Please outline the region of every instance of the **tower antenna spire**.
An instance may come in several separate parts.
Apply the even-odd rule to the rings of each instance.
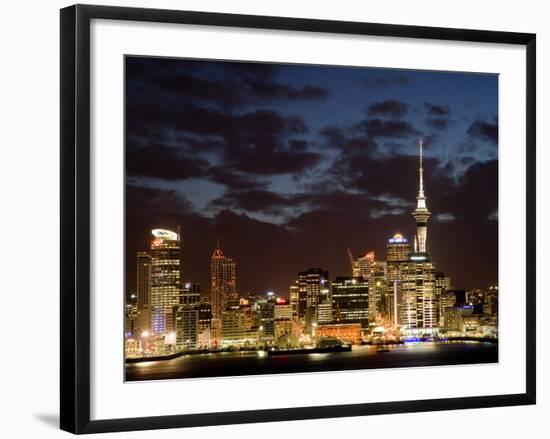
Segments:
[[[419,142],[419,197],[424,197],[423,178],[423,139],[420,139]]]

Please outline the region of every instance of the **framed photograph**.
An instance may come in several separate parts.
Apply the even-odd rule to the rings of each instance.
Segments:
[[[535,404],[535,38],[534,34],[196,12],[78,5],[61,9],[61,428],[73,434]]]

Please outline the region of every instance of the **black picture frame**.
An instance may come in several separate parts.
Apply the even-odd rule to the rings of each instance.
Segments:
[[[312,419],[331,417],[341,417],[536,404],[536,344],[535,207],[536,75],[536,38],[535,34],[337,21],[276,17],[102,6],[74,5],[61,10],[60,30],[61,148],[61,262],[61,278],[60,423],[61,429],[77,434],[137,430]],[[90,23],[91,19],[124,20],[296,31],[444,40],[522,45],[526,47],[526,160],[527,166],[526,223],[526,393],[422,400],[258,410],[234,412],[188,414],[119,419],[90,420],[90,413],[90,133]]]

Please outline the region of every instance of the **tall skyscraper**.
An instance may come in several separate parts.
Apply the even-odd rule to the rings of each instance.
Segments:
[[[198,347],[199,337],[199,311],[198,306],[183,304],[177,308],[176,317],[176,327],[175,331],[176,335],[176,346],[181,349],[192,350],[196,349]]]
[[[369,284],[368,279],[361,278],[338,277],[332,283],[332,297],[333,319],[335,323],[360,323],[363,328],[367,328],[369,323],[369,303],[368,299],[369,293]]]
[[[402,275],[403,267],[408,263],[411,250],[411,246],[408,240],[401,233],[396,233],[392,238],[388,239],[386,250],[387,276],[387,285],[385,293],[382,299],[382,316],[388,325],[398,326],[400,322],[399,317],[401,313],[401,292],[403,276]]]
[[[369,283],[369,323],[371,326],[376,324],[376,320],[380,318],[383,310],[382,303],[382,299],[386,296],[387,286],[387,263],[384,261],[380,261],[372,260],[370,267],[370,271],[368,279]]]
[[[308,334],[312,334],[312,329],[317,325],[318,317],[318,304],[330,302],[330,295],[328,271],[326,271],[321,268],[310,268],[309,270],[301,272],[298,275],[299,298],[298,303],[298,314],[303,323],[305,330]]]
[[[168,230],[158,229],[152,230],[153,238],[151,242],[150,254],[151,258],[151,291],[150,295],[151,323],[151,329],[155,335],[166,335],[175,331],[176,311],[181,302],[181,285],[180,278],[181,272],[180,249],[180,239],[179,234]]]
[[[212,317],[211,306],[210,302],[203,300],[198,306],[198,347],[201,349],[207,349],[211,347],[211,321]]]
[[[400,233],[396,233],[392,238],[388,239],[386,250],[386,259],[388,267],[388,280],[392,281],[399,278],[398,272],[399,270],[399,265],[407,262],[411,251],[411,246],[408,240]]]
[[[299,287],[297,282],[294,283],[296,284],[291,285],[289,289],[289,295],[290,303],[292,310],[292,316],[293,320],[298,321],[298,313],[299,291]]]
[[[433,263],[427,259],[427,255],[421,255],[412,253],[408,264],[404,265],[402,271],[403,278],[402,285],[401,324],[403,329],[429,329],[421,332],[433,332],[430,330],[439,326],[439,310],[435,295],[435,267]]]
[[[424,191],[423,178],[423,142],[421,139],[419,142],[419,190],[417,198],[417,205],[412,214],[416,221],[417,225],[416,238],[415,242],[416,242],[415,250],[419,253],[426,253],[427,249],[426,245],[427,241],[427,223],[431,213],[427,208],[426,199]]]
[[[151,327],[151,315],[150,311],[151,289],[151,280],[152,258],[147,252],[138,252],[136,257],[137,267],[137,282],[136,286],[137,302],[137,310],[138,314],[137,321],[137,330],[140,334],[145,331],[150,331]]]
[[[369,303],[368,308],[369,320],[370,324],[374,324],[377,317],[379,317],[383,308],[382,303],[385,296],[387,285],[387,266],[385,261],[376,261],[374,251],[370,251],[364,255],[355,259],[352,258],[352,277],[357,279],[362,278],[368,281],[369,291],[368,297]]]
[[[211,259],[211,295],[212,317],[214,319],[219,320],[230,302],[238,299],[236,285],[236,265],[233,259],[225,256],[218,243]]]
[[[439,310],[439,326],[443,327],[444,313],[444,309],[449,306],[449,296],[444,294],[452,289],[451,278],[443,272],[436,272],[435,279],[435,296],[438,304]]]

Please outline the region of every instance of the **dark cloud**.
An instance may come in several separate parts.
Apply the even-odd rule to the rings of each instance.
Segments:
[[[393,99],[374,103],[368,106],[367,112],[369,116],[381,115],[386,116],[390,116],[399,118],[404,116],[408,110],[408,105],[402,102]]]
[[[384,120],[377,118],[373,119],[369,119],[362,122],[357,125],[357,129],[362,129],[367,133],[369,137],[373,139],[380,138],[402,138],[419,135],[419,133],[410,122],[398,120]]]
[[[160,127],[177,137],[178,133],[196,136],[215,136],[219,141],[209,143],[209,151],[215,148],[219,154],[224,156],[225,165],[241,172],[264,175],[300,172],[317,163],[321,157],[318,153],[296,149],[297,142],[287,144],[287,137],[306,134],[308,130],[303,120],[296,116],[284,116],[272,110],[258,110],[241,114],[234,114],[210,108],[188,105],[178,109],[160,105],[155,108],[153,103],[144,102],[128,110],[128,129],[132,132],[134,126],[145,126],[152,125]],[[189,144],[183,141],[179,146],[184,148]]]
[[[451,120],[449,106],[423,103],[438,97],[420,95],[407,100],[413,108],[426,107],[419,118],[409,117],[409,108],[392,86],[406,87],[411,83],[409,76],[381,76],[362,80],[365,86],[383,88],[377,101],[366,108],[358,106],[342,117],[337,99],[332,99],[330,87],[317,87],[309,70],[289,82],[288,77],[302,67],[247,63],[222,63],[180,60],[158,61],[140,59],[129,63],[126,102],[126,159],[127,169],[126,210],[127,282],[130,289],[135,282],[135,252],[148,248],[150,228],[181,228],[184,279],[200,282],[208,295],[210,256],[218,238],[225,253],[237,261],[238,293],[273,291],[286,294],[298,271],[317,265],[329,269],[331,277],[350,274],[346,247],[358,254],[374,248],[379,258],[384,258],[386,239],[399,230],[411,239],[415,228],[411,213],[418,188],[417,138],[423,137],[427,155],[424,165],[425,186],[432,217],[430,221],[428,247],[438,268],[457,275],[457,286],[479,285],[497,273],[498,210],[497,201],[498,166],[487,153],[492,131],[481,120],[463,128],[467,138],[455,142],[444,128],[450,123],[464,126],[458,113]],[[205,183],[205,191],[197,196],[195,183],[182,182],[177,191],[161,189],[176,186],[175,181],[191,179]],[[453,161],[443,161],[445,155],[438,150],[441,143],[455,145]],[[334,125],[318,129],[327,110]],[[340,93],[343,85],[331,78]],[[357,92],[359,78],[352,81]]]
[[[425,102],[425,107],[428,114],[436,116],[446,116],[450,114],[450,108],[447,106],[440,105],[428,103],[429,102]]]
[[[449,125],[449,120],[445,118],[430,118],[426,119],[426,124],[429,126],[438,130],[442,130],[446,129]]]
[[[245,191],[231,191],[210,203],[214,206],[223,206],[221,207],[243,210],[250,212],[260,212],[268,214],[275,214],[280,213],[280,209],[291,205],[294,203],[292,198],[286,197],[270,191],[264,190],[249,190]]]
[[[332,148],[336,148],[347,153],[356,153],[360,152],[365,153],[368,151],[375,152],[378,148],[377,142],[355,128],[349,131],[347,131],[339,127],[333,126],[329,126],[320,130],[320,134],[327,147]],[[348,134],[352,131],[352,135]]]
[[[481,140],[496,144],[498,143],[498,124],[496,121],[493,123],[489,123],[481,120],[477,120],[471,124],[467,131],[467,133],[470,137]]]
[[[154,144],[146,147],[136,148],[128,148],[126,154],[126,168],[128,176],[132,176],[151,177],[166,180],[182,180],[205,176],[209,165],[206,160],[196,157],[189,156],[177,148],[159,144]]]
[[[398,85],[406,85],[410,83],[411,79],[405,76],[399,76],[397,77],[386,77],[364,78],[362,81],[363,84],[369,87],[376,88],[380,88]]]
[[[233,190],[249,190],[263,188],[265,183],[246,174],[236,172],[225,166],[212,166],[208,169],[207,176],[208,179],[216,183],[224,185]]]
[[[329,96],[328,90],[312,85],[306,85],[302,87],[295,87],[275,81],[275,76],[277,69],[274,65],[267,68],[261,63],[211,63],[211,71],[205,74],[203,70],[197,70],[197,62],[193,60],[171,59],[151,59],[132,57],[127,57],[126,62],[127,75],[131,78],[128,84],[130,95],[134,92],[141,94],[154,94],[159,97],[165,96],[172,100],[182,98],[189,102],[200,104],[209,103],[225,108],[236,108],[276,101],[292,101],[324,99]]]

